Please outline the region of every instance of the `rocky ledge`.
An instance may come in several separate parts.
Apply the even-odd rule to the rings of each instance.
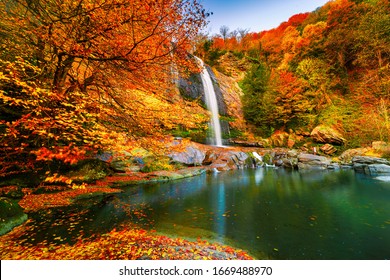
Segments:
[[[210,171],[222,171],[252,167],[280,167],[302,171],[321,170],[353,169],[357,172],[373,175],[390,174],[390,161],[379,156],[367,156],[366,154],[373,154],[376,149],[370,148],[348,150],[339,157],[335,158],[331,158],[327,156],[312,154],[296,149],[289,149],[283,148],[269,149],[250,147],[214,147],[191,143],[184,151],[172,153],[170,156],[173,161],[189,166],[202,166]]]

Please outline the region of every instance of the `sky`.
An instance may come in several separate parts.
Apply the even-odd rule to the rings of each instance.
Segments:
[[[207,12],[212,12],[213,14],[208,19],[210,22],[205,32],[211,35],[218,34],[221,26],[225,25],[229,27],[230,31],[235,30],[238,28],[247,29],[251,32],[258,32],[271,29],[276,27],[281,23],[288,20],[291,16],[299,13],[310,12],[323,5],[330,0],[200,0],[200,1]]]

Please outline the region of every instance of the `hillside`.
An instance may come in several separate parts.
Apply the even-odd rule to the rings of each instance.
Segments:
[[[315,127],[323,125],[335,130],[346,138],[343,149],[367,145],[376,140],[390,141],[389,109],[390,101],[390,5],[388,0],[372,1],[355,1],[341,0],[331,2],[311,13],[295,15],[275,29],[258,33],[248,33],[240,36],[233,32],[225,40],[219,36],[204,40],[199,44],[198,53],[215,69],[238,81],[244,93],[242,99],[245,118],[255,135],[266,138],[276,133],[310,134]],[[235,57],[230,60],[226,57]]]

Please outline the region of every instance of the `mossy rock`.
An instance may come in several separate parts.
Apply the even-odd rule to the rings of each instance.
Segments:
[[[0,197],[0,235],[3,235],[10,231],[15,227],[20,225],[26,221],[27,219],[27,215],[23,212],[23,208],[19,206],[19,204],[14,200],[8,198],[2,197]]]
[[[87,159],[77,163],[67,175],[69,177],[76,183],[92,183],[96,181],[104,178],[112,173],[109,167],[109,164],[98,159]]]
[[[273,162],[273,156],[270,154],[268,153],[264,155],[263,158],[263,162],[267,164],[272,164]]]

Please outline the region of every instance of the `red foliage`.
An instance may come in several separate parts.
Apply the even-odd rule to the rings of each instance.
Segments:
[[[71,204],[73,199],[80,195],[93,193],[97,192],[102,193],[115,193],[120,192],[120,190],[107,187],[106,188],[98,187],[84,187],[86,188],[73,189],[50,194],[32,194],[25,189],[27,193],[19,203],[20,206],[24,208],[26,212],[50,208],[53,207],[66,206]],[[64,187],[59,187],[60,190]],[[50,187],[53,188],[53,186]]]
[[[25,228],[19,227],[11,233],[4,236],[0,237],[0,255],[1,259],[24,260],[30,259],[35,260],[43,259],[68,260],[117,260],[121,259],[128,260],[146,259],[155,260],[245,260],[252,260],[253,258],[243,251],[234,249],[230,247],[217,244],[211,244],[206,241],[199,240],[195,242],[190,242],[180,238],[170,238],[165,236],[153,234],[142,229],[129,228],[118,231],[114,229],[110,232],[104,235],[97,237],[93,240],[86,241],[82,240],[73,245],[65,245],[47,244],[47,242],[43,242],[35,246],[21,245],[15,240],[24,233]]]

